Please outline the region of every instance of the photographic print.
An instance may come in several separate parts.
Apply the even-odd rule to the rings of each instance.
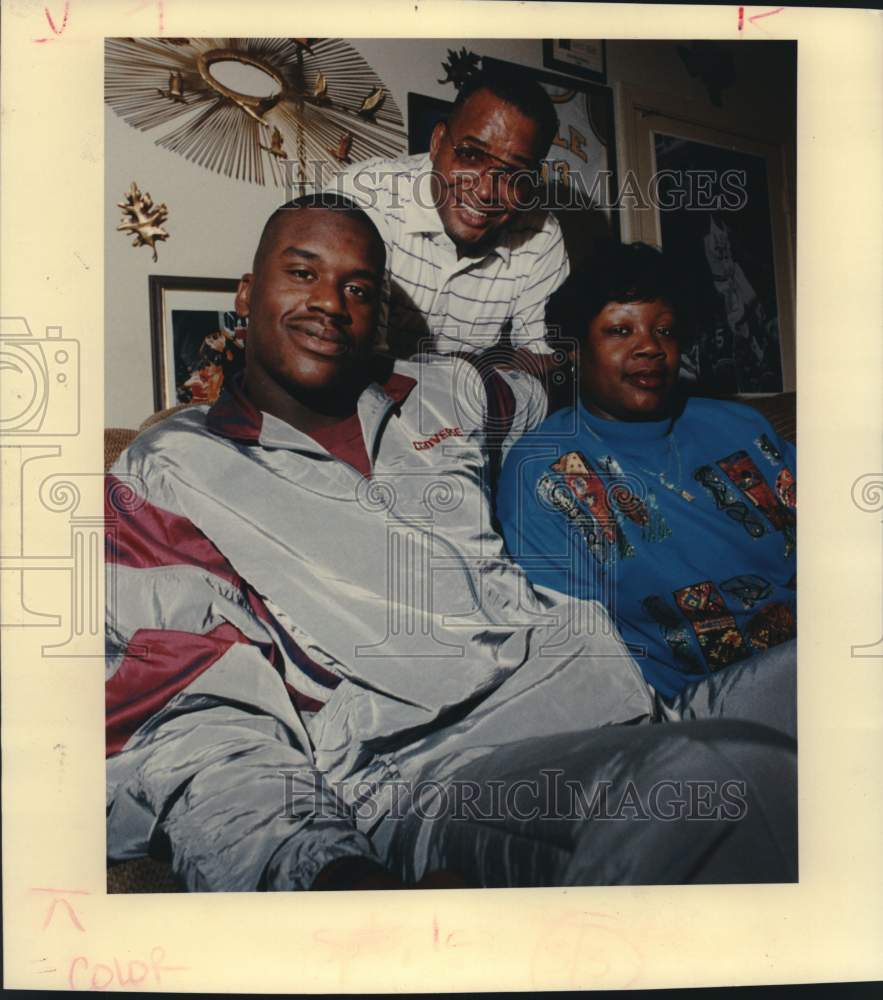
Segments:
[[[606,84],[606,64],[605,41],[595,39],[545,39],[543,43],[544,65],[551,69],[570,74],[584,77]]]
[[[879,211],[880,152],[867,129],[880,119],[879,46],[861,11],[568,4],[393,6],[394,22],[349,2],[309,24],[347,37],[291,38],[281,7],[262,0],[221,16],[188,0],[149,4],[58,2],[3,8],[3,232],[4,354],[3,389],[3,689],[5,986],[35,989],[340,992],[622,989],[835,980],[879,976],[881,916],[873,891],[881,815],[875,651],[879,654],[879,475],[866,463],[879,444],[879,270],[872,228]],[[434,145],[431,166],[446,179],[420,204],[394,195],[428,172],[425,133],[456,96],[475,55],[479,73],[505,63],[510,74],[484,89]],[[675,409],[681,310],[661,259],[706,282],[695,303],[707,322],[692,362],[687,413]],[[426,358],[378,350],[387,269],[433,336]],[[547,175],[559,202],[519,217],[520,173],[551,145]],[[562,357],[542,337],[570,272],[573,339],[593,350]],[[330,165],[348,178],[372,171],[340,213],[310,201]],[[745,174],[748,204],[701,205],[705,172]],[[672,203],[694,196],[695,220],[665,219],[646,193],[652,179]],[[141,247],[120,226],[119,202],[133,185],[153,202],[133,200]],[[799,755],[791,711],[799,560]],[[585,75],[601,53],[560,42],[603,39],[605,83]],[[580,392],[550,411],[554,377],[565,374]],[[574,254],[591,212],[605,235]],[[800,384],[801,454],[795,463],[794,390]],[[229,376],[248,343],[252,380]],[[251,291],[234,313],[236,278],[248,273]],[[304,192],[304,212],[276,215],[283,202]],[[804,503],[796,557],[797,465]],[[61,149],[68,197],[55,197]],[[823,943],[827,913],[837,913],[835,940]],[[850,434],[828,418],[851,408]],[[559,36],[549,64],[541,36]],[[714,61],[694,40],[715,38]]]
[[[723,394],[778,393],[783,389],[778,307],[771,222],[772,207],[764,158],[733,148],[727,148],[654,132],[662,245],[684,263],[685,272],[691,275],[696,340],[684,360],[684,375],[704,391]],[[702,173],[712,181],[702,205],[678,206],[676,180],[691,172],[695,175]]]
[[[125,130],[111,156],[126,159],[126,139],[152,139],[165,166],[163,199],[175,204],[176,238],[229,265],[220,274],[249,269],[241,322],[232,309],[236,280],[169,274],[148,276],[156,406],[204,404],[163,418],[116,460],[110,479],[137,474],[142,500],[166,488],[168,463],[188,472],[162,500],[185,554],[209,541],[224,561],[207,565],[211,586],[190,588],[191,573],[173,558],[160,577],[125,553],[148,544],[162,560],[168,551],[147,505],[122,522],[111,556],[121,599],[107,607],[112,649],[107,706],[109,887],[122,891],[148,817],[130,825],[127,806],[142,756],[191,773],[191,794],[171,809],[197,810],[201,824],[169,825],[171,860],[182,890],[223,892],[261,888],[470,887],[792,881],[797,877],[792,748],[766,752],[783,808],[765,828],[755,821],[767,779],[708,772],[711,820],[736,825],[738,836],[710,855],[695,823],[703,807],[689,783],[693,753],[684,747],[666,771],[666,748],[691,718],[704,714],[722,675],[740,695],[738,711],[793,738],[795,450],[758,416],[750,439],[735,425],[705,438],[710,417],[690,417],[662,451],[651,439],[636,460],[609,433],[676,415],[679,354],[667,333],[644,333],[645,313],[677,305],[661,255],[651,245],[620,246],[613,99],[609,87],[497,56],[510,43],[491,38],[482,53],[426,40],[386,40],[364,57],[349,40],[190,39],[170,55],[150,41],[108,41],[109,105]],[[263,128],[262,159],[285,169],[286,136],[323,128],[308,108],[353,116],[375,120],[399,98],[355,67],[407,63],[445,68],[458,102],[413,90],[406,93],[410,155],[378,160],[359,147],[331,190],[313,186],[301,208],[248,219],[247,238],[235,229],[253,209],[225,203],[222,229],[237,239],[213,242],[180,218],[207,183],[260,187],[256,166],[244,177],[213,123],[227,120],[230,139]],[[187,152],[222,143],[226,179],[153,136],[118,93],[151,85],[158,70],[125,76],[120,61],[136,57],[181,63],[181,80],[142,101],[163,110],[191,93],[214,100],[202,84],[188,84],[188,59],[211,78],[227,63],[259,70],[283,87],[279,100],[247,101],[228,83],[206,85],[220,100],[205,122],[189,122]],[[577,343],[580,398],[554,413],[542,369],[568,360],[534,353],[565,284],[580,316],[564,324]],[[715,294],[767,295],[755,274],[735,267],[758,246],[742,247],[731,224],[714,217],[704,248]],[[377,350],[382,296],[376,246],[382,233],[389,282],[400,292],[389,322],[403,326],[405,311],[435,337],[430,350]],[[608,243],[579,264],[569,243],[592,215],[606,218]],[[730,572],[699,560],[698,552],[740,552],[747,532],[754,540],[751,561]],[[767,320],[743,333],[742,316],[728,298],[731,333],[755,352]],[[327,153],[306,145],[296,173],[307,187]],[[327,837],[354,855],[347,867],[329,860],[310,873],[306,857],[326,858]],[[590,305],[627,311],[599,340]],[[554,530],[573,530],[576,564],[561,567]],[[661,166],[692,172],[700,161],[672,159],[681,147],[657,146]],[[297,740],[254,744],[250,729],[276,731],[283,721]],[[763,696],[753,699],[747,661],[765,656]],[[399,778],[370,780],[386,741]],[[611,500],[604,479],[627,475],[642,484]],[[618,607],[618,632],[593,620],[601,600]],[[656,293],[633,303],[627,290],[649,273]],[[714,722],[696,734],[729,747],[729,731]],[[393,519],[362,493],[390,489]],[[246,337],[259,374],[240,383]],[[288,839],[277,817],[303,818],[303,834]],[[509,775],[499,802],[482,768]],[[137,665],[140,633],[153,637],[146,672]],[[475,723],[466,730],[448,721],[447,700]],[[529,734],[547,748],[542,766],[523,748]],[[506,366],[524,354],[534,375],[523,381]],[[630,351],[625,377],[609,378],[623,345]],[[588,296],[594,280],[614,265],[624,272]],[[545,824],[556,822],[571,845],[563,854]],[[195,752],[177,765],[168,754],[178,740]],[[513,650],[511,668],[499,671],[498,642]],[[629,761],[621,782],[608,777],[613,759]],[[554,455],[536,465],[531,449],[553,443]],[[246,802],[241,792],[253,766],[260,778]],[[423,797],[441,788],[439,809],[427,814]],[[441,575],[440,542],[457,562]],[[413,506],[432,527],[400,520]],[[681,828],[677,857],[670,856],[672,822]],[[486,822],[486,842],[472,842],[476,820]],[[217,753],[225,766],[201,768],[202,756]],[[480,568],[494,551],[499,565],[491,577]],[[691,510],[708,518],[698,539]],[[683,266],[684,250],[676,243],[669,259]],[[261,761],[275,759],[273,786]],[[541,202],[521,205],[527,187]],[[539,587],[559,595],[548,606]],[[481,427],[489,443],[474,451]],[[501,525],[485,539],[482,523]]]
[[[225,381],[244,368],[245,325],[237,316],[232,306],[238,283],[236,279],[201,278],[152,274],[149,278],[154,376],[154,398],[157,411],[184,403],[211,403],[216,400]]]

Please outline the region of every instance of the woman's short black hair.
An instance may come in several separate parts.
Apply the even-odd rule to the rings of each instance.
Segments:
[[[609,302],[643,302],[661,300],[670,305],[675,315],[678,339],[682,349],[691,342],[689,307],[690,297],[683,277],[664,253],[645,243],[635,242],[630,244],[616,243],[603,247],[595,257],[572,273],[565,282],[548,300],[545,315],[549,340],[553,343],[562,339],[581,341],[592,321]]]

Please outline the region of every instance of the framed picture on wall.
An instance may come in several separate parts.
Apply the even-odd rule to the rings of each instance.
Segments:
[[[238,279],[153,275],[148,277],[153,367],[154,404],[156,411],[184,403],[211,403],[216,399],[225,380],[244,368],[245,330],[235,313],[234,298],[238,284]]]
[[[684,264],[691,276],[696,339],[683,361],[684,377],[695,381],[697,389],[719,394],[780,393],[784,388],[770,190],[765,157],[743,149],[729,148],[661,131],[654,132],[654,149],[657,168],[661,241],[663,249]],[[705,179],[702,197],[684,198],[682,179]]]
[[[546,67],[569,74],[583,77],[602,83],[606,83],[606,49],[604,40],[584,39],[544,39],[543,44],[543,63]]]
[[[682,357],[681,376],[694,394],[725,395],[775,394],[796,391],[796,278],[793,174],[785,142],[773,142],[760,131],[726,129],[718,114],[703,121],[691,104],[628,88],[623,91],[624,146],[633,168],[637,200],[622,212],[626,238],[657,245],[680,263],[690,303],[691,347]]]
[[[428,152],[432,131],[438,122],[447,118],[453,106],[453,102],[409,92],[407,96],[408,151],[411,155]]]

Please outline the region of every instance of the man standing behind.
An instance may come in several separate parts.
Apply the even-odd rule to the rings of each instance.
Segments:
[[[428,153],[390,161],[378,158],[359,163],[337,177],[335,186],[365,208],[385,238],[390,283],[387,322],[389,348],[398,356],[409,357],[429,341],[440,353],[479,352],[500,345],[501,333],[516,352],[515,360],[537,374],[551,366],[552,349],[545,342],[544,303],[568,275],[568,261],[559,222],[548,212],[536,207],[536,174],[557,132],[558,119],[548,94],[534,81],[500,71],[485,71],[469,79],[462,87],[449,118],[435,126]]]

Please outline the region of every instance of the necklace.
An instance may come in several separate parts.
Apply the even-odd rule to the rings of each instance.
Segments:
[[[689,492],[670,480],[662,473],[639,466],[640,469],[647,474],[656,478],[667,489],[679,496],[687,502],[692,502],[695,498]],[[679,450],[676,442],[673,437],[669,439],[669,461],[674,451],[677,464],[677,479],[680,480],[682,475],[681,463]],[[667,465],[666,471],[667,473],[670,461]]]
[[[668,438],[668,453],[665,473],[638,465],[639,469],[646,474],[658,480],[662,486],[675,494],[685,501],[690,502],[694,501],[694,496],[671,479],[668,474],[674,457],[677,468],[676,478],[678,482],[682,479],[682,464],[679,449],[671,427],[669,431]],[[604,440],[588,423],[585,419],[581,417],[581,422],[590,435],[604,445]]]

